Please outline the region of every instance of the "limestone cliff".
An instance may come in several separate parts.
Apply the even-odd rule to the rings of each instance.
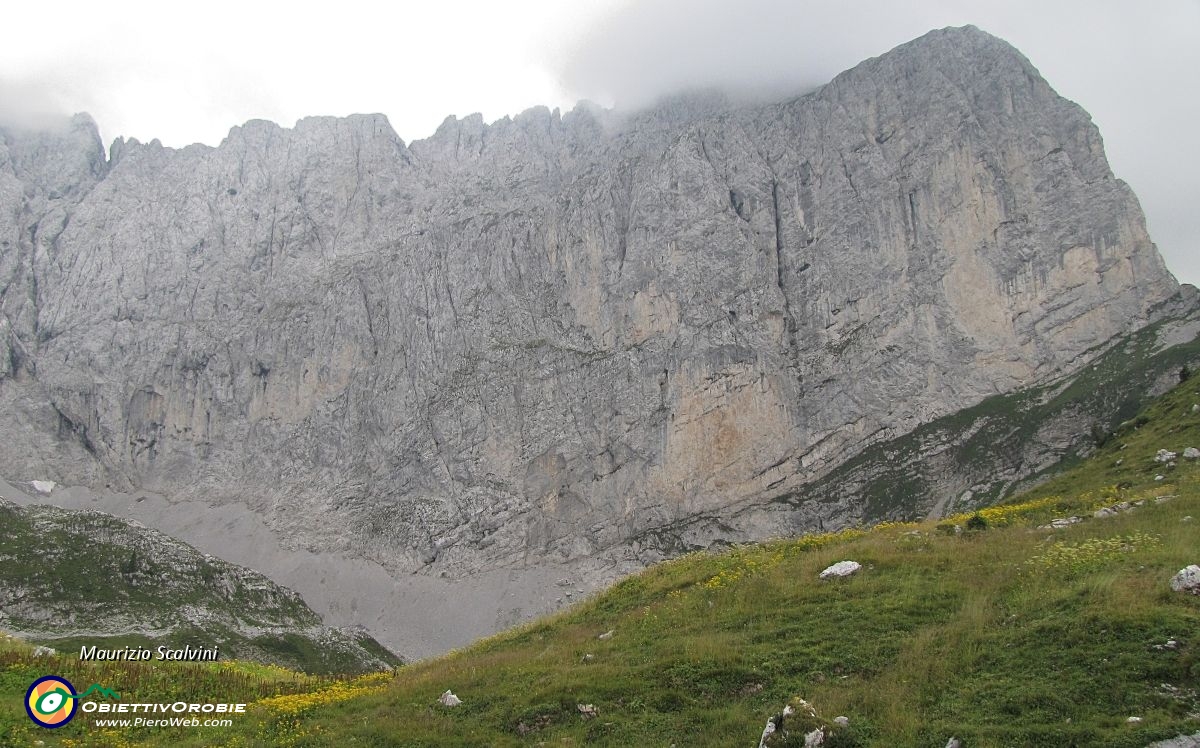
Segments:
[[[865,448],[952,412],[1076,366],[1090,348],[1147,323],[1178,288],[1150,240],[1136,198],[1108,168],[1099,134],[1084,110],[1058,96],[1025,58],[1004,42],[968,26],[936,31],[844,73],[814,92],[774,104],[737,105],[714,95],[686,96],[628,116],[581,106],[566,114],[539,108],[487,125],[477,116],[447,120],[430,139],[405,144],[381,115],[303,119],[292,130],[257,120],[233,129],[221,146],[174,149],[118,139],[106,156],[91,120],[80,115],[60,132],[0,133],[0,474],[10,480],[147,489],[212,503],[245,502],[299,546],[354,553],[400,569],[448,575],[609,555],[648,560],[661,554],[660,531],[703,515],[707,529],[689,534],[697,546],[720,538],[723,507],[793,494]],[[771,535],[863,514],[853,501],[803,504],[751,526],[751,534]]]

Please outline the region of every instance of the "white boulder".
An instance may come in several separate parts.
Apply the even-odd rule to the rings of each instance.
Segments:
[[[838,562],[830,566],[820,573],[819,578],[824,579],[834,577],[844,577],[852,575],[861,569],[861,564],[857,562],[848,560]]]
[[[1192,564],[1181,570],[1171,579],[1170,586],[1173,591],[1189,593],[1196,595],[1200,595],[1200,565]]]

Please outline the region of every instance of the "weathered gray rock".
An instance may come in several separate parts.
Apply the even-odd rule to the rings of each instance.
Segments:
[[[1155,462],[1164,464],[1171,463],[1178,457],[1177,453],[1175,452],[1164,449],[1159,449],[1155,456]]]
[[[819,578],[824,579],[836,577],[846,577],[854,574],[861,569],[861,564],[854,561],[847,560],[835,563],[825,569],[819,574]]]
[[[1084,520],[1080,517],[1074,515],[1069,517],[1053,519],[1050,523],[1043,525],[1037,526],[1037,530],[1052,530],[1065,529]],[[1108,516],[1096,513],[1095,517]],[[1116,513],[1116,506],[1109,511]]]
[[[599,716],[599,709],[592,704],[577,704],[577,710],[583,719],[591,719]]]
[[[462,704],[461,699],[455,695],[452,691],[448,689],[438,699],[439,703],[447,707],[454,707]]]
[[[808,95],[769,105],[735,105],[712,96],[680,97],[638,114],[618,115],[583,105],[564,115],[540,107],[486,126],[480,117],[448,118],[431,138],[406,145],[381,115],[303,119],[291,130],[257,120],[233,129],[220,147],[169,148],[118,139],[106,160],[93,123],[80,116],[60,133],[0,133],[0,389],[0,474],[11,480],[157,490],[176,500],[248,504],[296,548],[371,558],[396,571],[463,579],[481,570],[579,562],[605,577],[684,550],[850,523],[864,514],[861,496],[786,501],[862,449],[973,403],[1078,365],[1091,348],[1151,320],[1178,289],[1148,237],[1135,196],[1109,170],[1098,133],[1083,109],[1057,96],[1027,60],[1005,43],[971,27],[937,31],[860,65]]]
[[[817,712],[815,707],[798,696],[786,703],[783,711],[768,720],[758,741],[758,748],[769,748],[794,744],[802,737],[805,748],[820,748],[850,724],[850,720],[844,717],[835,718],[832,723],[827,722]]]
[[[1187,447],[1183,453],[1183,458],[1193,460],[1200,459],[1200,449],[1192,447]]]
[[[1180,735],[1171,739],[1156,742],[1148,745],[1147,748],[1200,748],[1200,731],[1190,736]]]
[[[1170,585],[1172,590],[1176,592],[1182,592],[1200,595],[1200,566],[1194,564],[1186,567],[1178,572],[1171,580]]]

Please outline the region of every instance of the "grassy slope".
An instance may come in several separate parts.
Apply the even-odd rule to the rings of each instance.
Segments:
[[[105,636],[91,634],[56,638],[46,634],[35,641],[69,653],[85,645],[112,649],[126,646],[219,647],[223,657],[240,657],[278,663],[313,673],[338,673],[364,669],[363,662],[376,658],[395,666],[400,660],[367,636],[355,641],[346,636],[337,642],[319,641],[320,619],[299,596],[254,572],[205,555],[178,541],[101,512],[78,512],[49,507],[22,507],[0,502],[0,603],[10,591],[20,603],[0,612],[0,623],[18,630],[143,631]],[[61,621],[61,626],[47,625],[46,620]]]
[[[971,746],[1144,746],[1155,740],[1200,730],[1200,598],[1171,593],[1166,582],[1182,566],[1200,562],[1200,521],[1182,521],[1200,514],[1200,466],[1185,461],[1168,470],[1153,463],[1155,450],[1200,446],[1200,415],[1190,411],[1200,400],[1200,378],[1170,392],[1087,461],[1008,506],[985,510],[990,529],[956,535],[931,524],[885,526],[746,547],[718,556],[696,554],[657,566],[558,616],[481,642],[462,652],[404,668],[393,678],[324,686],[312,693],[261,702],[220,737],[230,745],[505,746],[509,745],[722,746],[754,744],[765,720],[792,696],[803,695],[826,717],[847,715],[851,728],[839,736],[839,745],[942,746],[954,734]],[[211,744],[211,730],[130,732],[129,737],[185,745]],[[819,570],[841,559],[856,559],[867,568],[847,580],[819,581]],[[1146,504],[1114,518],[1090,519],[1095,507],[1146,498]],[[1074,514],[1090,518],[1063,531],[1036,530],[1050,518]],[[435,701],[449,687],[465,701],[449,710]],[[576,710],[579,703],[595,704],[600,716],[585,720]],[[42,731],[19,736],[55,741],[57,734]]]

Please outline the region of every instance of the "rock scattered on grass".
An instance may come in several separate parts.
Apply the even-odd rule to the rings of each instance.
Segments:
[[[946,745],[946,748],[962,748],[962,741],[955,737],[951,737]]]
[[[830,566],[821,572],[819,576],[822,580],[833,577],[844,577],[849,576],[857,572],[861,569],[861,564],[857,562],[848,560],[838,562]]]
[[[56,650],[50,647],[42,646],[37,646],[33,653],[33,657],[48,656],[54,656],[57,654]]]
[[[1193,447],[1187,447],[1182,454],[1185,459],[1193,460],[1200,459],[1200,449]]]
[[[447,707],[454,707],[462,704],[462,701],[448,689],[439,697],[438,701],[443,705]]]
[[[1132,503],[1123,501],[1108,507],[1103,507],[1095,511],[1093,515],[1096,518],[1104,518],[1114,516],[1120,513],[1128,511],[1137,506],[1141,506],[1145,503],[1142,501]]]
[[[1166,464],[1174,461],[1177,457],[1177,453],[1165,449],[1161,449],[1157,451],[1155,458],[1155,462]]]
[[[1064,529],[1074,524],[1082,522],[1082,518],[1075,516],[1053,519],[1049,524],[1038,526],[1037,530],[1051,530]]]
[[[599,635],[598,638],[600,640],[607,640],[612,638],[615,633],[615,630],[610,630],[606,632]]]
[[[599,711],[597,707],[592,704],[577,704],[577,710],[584,719],[591,719],[599,716]]]
[[[1200,566],[1194,564],[1188,566],[1181,570],[1171,579],[1170,586],[1173,591],[1200,595]]]
[[[814,706],[802,698],[796,697],[791,699],[781,712],[768,720],[760,737],[759,748],[772,748],[785,745],[798,745],[802,738],[805,748],[819,748],[826,745],[836,743],[839,733],[848,729],[849,719],[841,715],[831,723],[820,717]]]

